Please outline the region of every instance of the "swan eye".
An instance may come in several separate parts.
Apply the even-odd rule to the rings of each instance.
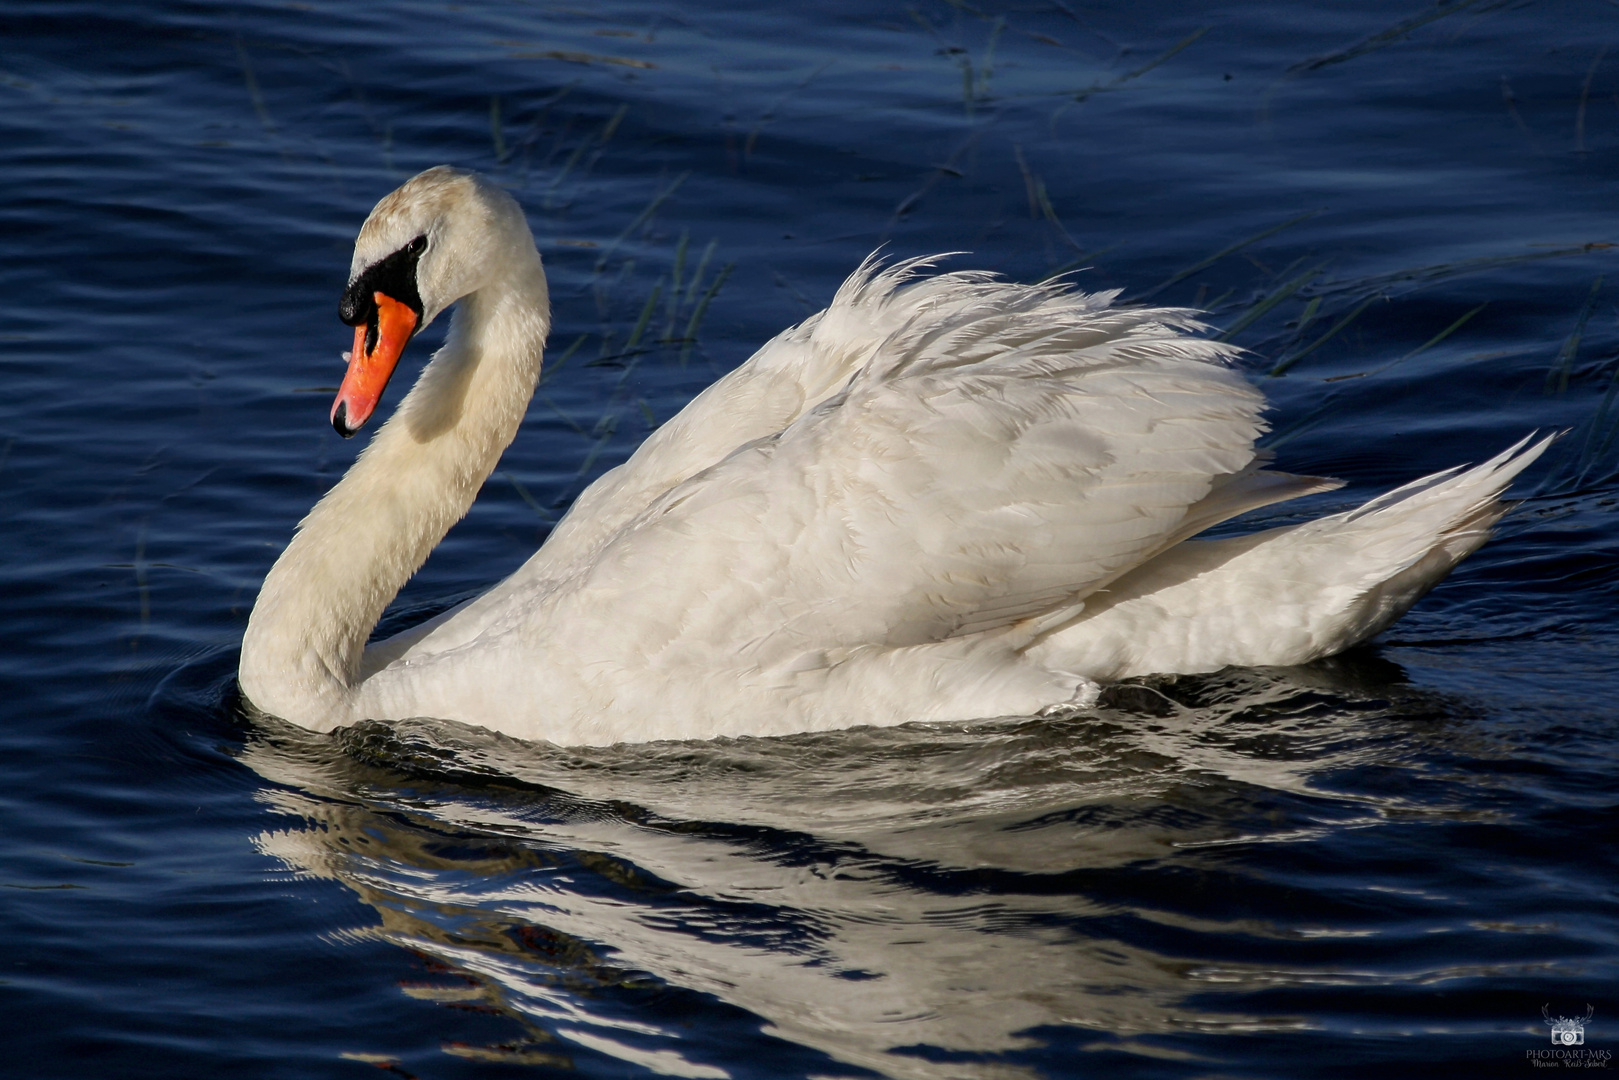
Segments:
[[[340,302],[339,315],[343,322],[354,327],[375,319],[377,309],[373,296],[378,291],[409,307],[420,319],[422,306],[416,278],[419,257],[428,245],[427,237],[423,233],[386,257],[368,266],[349,283]]]

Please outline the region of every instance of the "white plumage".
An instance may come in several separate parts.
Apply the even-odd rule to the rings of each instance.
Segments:
[[[448,341],[348,475],[317,505],[267,579],[244,641],[240,683],[262,709],[320,731],[364,719],[432,715],[567,744],[752,734],[1016,714],[1093,700],[1098,680],[1244,664],[1295,664],[1338,651],[1379,632],[1487,537],[1506,485],[1545,448],[1521,444],[1475,469],[1426,478],[1347,513],[1235,540],[1189,541],[1194,534],[1249,509],[1338,485],[1260,469],[1261,395],[1227,365],[1233,348],[1189,335],[1201,327],[1184,309],[1111,307],[1115,295],[1006,283],[976,272],[917,277],[926,260],[860,267],[824,311],[778,336],[652,435],[631,459],[589,486],[540,550],[511,577],[462,607],[369,650],[363,644],[384,607],[469,503],[515,433],[536,381],[550,312],[538,254],[516,203],[480,178],[441,167],[418,176],[377,206],[356,241],[355,279],[420,235],[429,239],[416,272],[423,322],[460,300]]]

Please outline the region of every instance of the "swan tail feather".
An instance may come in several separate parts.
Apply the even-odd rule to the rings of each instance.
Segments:
[[[1078,619],[1053,631],[1032,649],[1040,659],[1105,680],[1164,672],[1207,671],[1231,665],[1262,666],[1305,663],[1346,649],[1383,631],[1489,538],[1496,523],[1514,505],[1502,499],[1503,492],[1558,436],[1525,439],[1478,466],[1433,474],[1384,494],[1354,509],[1301,524],[1239,537],[1182,543],[1114,582],[1105,593],[1093,595]]]

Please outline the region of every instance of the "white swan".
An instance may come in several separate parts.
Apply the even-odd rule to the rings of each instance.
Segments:
[[[523,213],[509,195],[474,175],[441,166],[417,176],[378,203],[358,235],[342,316],[357,328],[350,367],[332,411],[344,436],[365,422],[411,334],[459,301],[447,342],[344,478],[316,505],[265,580],[242,643],[240,687],[257,708],[318,731],[372,718],[435,716],[567,745],[782,732],[1027,713],[1094,700],[1098,680],[1243,665],[1302,663],[1343,649],[1382,630],[1485,538],[1505,507],[1497,497],[1547,443],[1520,444],[1474,469],[1428,476],[1347,513],[1230,540],[1187,542],[1206,527],[1258,506],[1337,486],[1334,481],[1260,471],[1261,395],[1225,364],[1233,348],[1184,334],[1199,326],[1187,310],[1110,307],[1114,295],[1005,283],[974,272],[916,278],[921,261],[857,269],[825,311],[782,333],[653,434],[629,460],[591,485],[531,560],[481,597],[390,640],[365,646],[383,610],[472,500],[517,431],[536,383],[550,320],[546,279]]]

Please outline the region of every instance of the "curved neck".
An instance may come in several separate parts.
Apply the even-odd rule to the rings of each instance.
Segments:
[[[536,385],[549,324],[549,300],[539,256],[529,248],[530,264],[507,268],[489,285],[461,299],[446,341],[398,408],[335,487],[313,508],[264,581],[244,637],[239,676],[243,692],[259,709],[321,731],[347,723],[366,641],[386,607],[456,521],[464,515],[518,429]]]

